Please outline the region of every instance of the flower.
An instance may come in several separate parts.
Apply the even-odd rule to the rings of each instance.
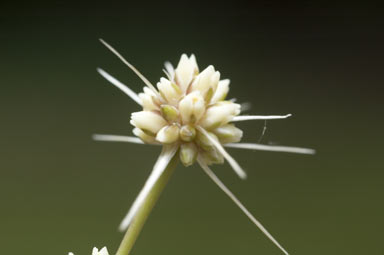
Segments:
[[[102,248],[100,251],[95,247],[94,249],[93,247],[92,254],[93,255],[109,255],[108,251],[106,247]],[[75,255],[71,252],[69,252],[68,255]]]
[[[225,100],[229,87],[229,80],[220,80],[220,73],[211,65],[200,73],[194,55],[188,56],[183,54],[176,69],[169,68],[166,72],[168,78],[161,78],[157,85],[157,89],[146,89],[138,95],[142,103],[142,111],[131,113],[131,123],[135,128],[133,133],[145,143],[167,145],[179,147],[180,151],[179,155],[182,163],[186,166],[191,166],[197,158],[205,164],[223,163],[225,155],[220,152],[223,144],[239,142],[242,136],[242,131],[230,123],[240,112],[241,105]],[[245,178],[245,173],[234,160],[230,159],[234,168],[241,178]]]
[[[138,210],[172,158],[179,152],[180,161],[186,166],[190,166],[196,161],[210,178],[228,195],[261,231],[285,253],[288,254],[284,249],[217,177],[210,168],[210,164],[222,164],[226,160],[240,178],[245,179],[246,173],[224,147],[233,148],[313,154],[315,152],[310,149],[280,146],[276,146],[248,143],[239,143],[243,134],[242,130],[235,126],[236,122],[248,120],[263,120],[288,118],[292,114],[273,116],[240,115],[242,106],[227,98],[230,82],[227,78],[220,80],[221,74],[211,65],[200,72],[194,55],[182,55],[176,69],[169,62],[165,62],[165,71],[166,77],[162,77],[155,87],[133,66],[112,47],[101,39],[103,44],[125,63],[131,70],[137,74],[146,85],[141,93],[137,94],[129,88],[100,68],[96,69],[102,76],[125,93],[141,106],[142,110],[131,114],[131,123],[134,127],[133,132],[136,137],[111,135],[94,135],[94,140],[107,141],[128,142],[141,144],[162,145],[163,149],[147,181],[120,226],[121,231],[125,229],[130,225]]]

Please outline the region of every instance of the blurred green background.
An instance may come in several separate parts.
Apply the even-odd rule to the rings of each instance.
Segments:
[[[181,53],[195,53],[201,69],[212,63],[221,73],[223,78],[231,78],[231,96],[242,102],[252,102],[252,114],[295,114],[291,119],[269,121],[263,142],[314,148],[319,152],[314,156],[235,150],[230,151],[250,175],[247,181],[240,181],[227,164],[213,167],[215,171],[232,190],[291,254],[384,254],[382,243],[384,222],[383,149],[383,26],[382,9],[374,5],[340,5],[312,2],[276,4],[247,1],[208,3],[192,1],[179,2],[72,3],[65,1],[33,2],[23,5],[1,1],[0,6],[0,110],[1,114],[0,151],[0,239],[2,254],[65,254],[72,250],[76,255],[89,254],[92,247],[108,246],[110,253],[114,254],[122,236],[116,229],[149,174],[160,148],[128,144],[92,142],[91,135],[97,133],[131,135],[130,113],[139,109],[135,103],[96,73],[96,67],[102,67],[136,91],[142,91],[143,83],[114,56],[97,41],[100,37],[111,43],[154,83],[162,76],[163,61],[169,60],[176,65]],[[246,254],[282,254],[203,173],[197,166],[186,168],[179,166],[141,234],[132,254],[218,254],[223,255]],[[238,123],[245,132],[244,141],[258,142],[264,122]]]

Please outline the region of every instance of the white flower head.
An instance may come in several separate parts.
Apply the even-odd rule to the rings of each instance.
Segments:
[[[102,76],[129,96],[142,107],[141,111],[131,113],[131,123],[134,127],[133,132],[137,137],[109,135],[94,135],[94,140],[140,143],[162,145],[163,149],[144,187],[138,196],[120,227],[122,231],[129,226],[136,213],[158,179],[161,175],[172,158],[178,153],[181,162],[186,166],[190,166],[196,161],[210,178],[220,187],[263,232],[273,242],[285,253],[288,254],[269,233],[252,215],[217,177],[208,166],[212,164],[221,164],[227,161],[240,178],[245,179],[247,174],[223,147],[311,154],[315,152],[310,149],[280,146],[274,146],[258,144],[240,143],[243,133],[239,128],[235,126],[235,122],[249,120],[283,119],[291,116],[290,114],[284,115],[261,116],[255,115],[241,115],[241,105],[227,99],[230,81],[226,79],[220,80],[221,74],[211,65],[200,72],[194,55],[182,55],[175,70],[170,62],[165,63],[165,73],[167,77],[162,77],[155,88],[146,78],[111,46],[102,40],[100,41],[108,48],[139,76],[146,85],[142,93],[137,94],[129,88],[101,69],[97,70]]]
[[[186,166],[192,165],[197,158],[207,164],[218,163],[223,163],[223,155],[219,152],[223,144],[240,141],[243,132],[233,124],[229,124],[240,112],[241,105],[225,100],[229,87],[229,80],[220,81],[220,74],[211,65],[199,73],[194,55],[188,58],[184,53],[175,71],[169,71],[168,78],[161,78],[157,84],[158,94],[147,88],[139,96],[143,101],[143,111],[131,113],[131,124],[136,128],[134,133],[144,142],[178,146],[180,150],[179,156],[182,163]],[[245,173],[236,165],[240,177],[245,178]],[[217,143],[212,142],[211,139],[216,139]]]
[[[97,250],[99,249],[95,247],[94,249],[93,247],[92,254],[93,255],[109,255],[108,251],[106,247],[104,247],[100,250]],[[71,252],[69,252],[68,255],[75,255]]]

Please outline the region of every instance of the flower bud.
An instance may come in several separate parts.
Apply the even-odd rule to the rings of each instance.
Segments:
[[[198,153],[196,145],[192,143],[185,143],[180,146],[180,159],[184,166],[188,166],[192,165],[195,161],[197,157],[197,153]]]
[[[200,123],[202,127],[206,128],[207,129],[213,129],[220,126],[225,124],[232,120],[234,116],[238,115],[240,112],[240,105],[228,101],[224,101],[218,103],[207,109],[206,113],[205,114]]]
[[[139,128],[145,132],[148,132],[152,134],[156,134],[160,129],[166,125],[167,125],[167,123],[161,115],[150,111],[139,111],[141,112],[136,112],[132,113],[131,118],[131,124],[136,127]]]
[[[214,147],[212,143],[203,133],[199,132],[197,132],[196,137],[196,142],[199,146],[205,150],[212,150]],[[207,131],[208,134],[211,135],[212,138],[218,141],[219,141],[216,135],[212,133]]]
[[[139,96],[142,102],[143,109],[149,111],[155,110],[159,110],[160,101],[159,100],[157,96],[152,90],[147,87],[144,87],[144,93],[140,93]]]
[[[179,100],[182,94],[181,89],[175,84],[171,82],[165,78],[161,78],[157,85],[159,92],[164,99],[171,104],[176,104]]]
[[[180,136],[181,140],[186,141],[184,142],[189,142],[193,140],[195,138],[196,134],[196,129],[191,125],[185,125],[181,127],[180,132]]]
[[[216,73],[214,68],[211,64],[211,66],[209,66],[197,76],[191,86],[191,91],[198,91],[205,97],[206,94],[209,90],[211,88],[213,92],[216,90],[220,77],[220,73],[216,71]]]
[[[180,101],[179,105],[179,109],[182,120],[184,124],[185,124],[198,121],[203,115],[205,111],[205,102],[203,98],[200,94],[199,92],[192,92],[186,96]]]
[[[194,77],[194,76],[198,74],[198,68],[195,57],[193,53],[189,59],[186,54],[183,54],[180,60],[176,69],[175,70],[175,77],[182,91],[185,92],[190,84]]]
[[[169,105],[161,105],[161,109],[162,115],[166,120],[170,122],[174,122],[178,119],[179,115],[179,112],[177,108],[173,106]]]
[[[214,164],[223,164],[224,162],[224,158],[221,153],[219,153],[216,149],[212,148],[211,150],[208,150],[201,153],[201,155],[205,163],[209,165]]]
[[[241,140],[243,133],[239,128],[235,127],[236,126],[232,124],[228,124],[223,126],[222,126],[215,129],[213,131],[217,136],[222,144],[229,143],[233,143],[238,142]]]
[[[154,136],[148,134],[144,132],[140,129],[138,128],[134,128],[133,130],[133,134],[140,138],[143,142],[150,144],[157,144],[157,142]]]
[[[175,124],[172,125],[163,127],[157,134],[156,136],[156,140],[160,142],[165,144],[169,144],[174,142],[178,140],[179,136],[179,127]]]
[[[229,93],[229,88],[230,80],[228,79],[223,80],[219,81],[218,86],[210,102],[212,103],[216,103],[216,102],[224,100],[226,98],[228,91]]]

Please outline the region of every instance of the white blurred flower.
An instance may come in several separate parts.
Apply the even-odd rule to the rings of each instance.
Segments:
[[[95,247],[94,249],[93,247],[92,254],[93,255],[109,255],[108,251],[106,247],[102,248],[100,251]],[[74,255],[74,253],[70,252],[69,251],[68,255]]]
[[[121,230],[127,229],[141,205],[168,164],[178,151],[181,162],[186,166],[190,166],[196,161],[206,173],[241,209],[282,251],[286,252],[268,232],[224,185],[211,170],[208,165],[213,164],[221,164],[226,160],[241,179],[246,179],[246,173],[223,147],[245,149],[290,152],[308,154],[315,153],[311,149],[243,143],[238,143],[241,139],[243,132],[233,124],[238,121],[251,120],[284,119],[292,115],[271,116],[239,115],[241,111],[241,105],[226,99],[229,89],[229,79],[220,80],[220,74],[212,65],[200,72],[194,54],[189,57],[185,54],[182,55],[176,69],[167,61],[165,65],[167,78],[161,78],[157,85],[157,89],[134,67],[129,63],[113,48],[101,39],[101,42],[115,54],[139,76],[146,85],[142,93],[137,94],[129,88],[101,69],[97,70],[102,76],[129,96],[142,107],[141,111],[131,113],[131,123],[134,127],[134,133],[138,138],[127,136],[105,135],[94,135],[94,140],[153,144],[158,145],[163,145],[163,150],[149,178],[120,226]]]

